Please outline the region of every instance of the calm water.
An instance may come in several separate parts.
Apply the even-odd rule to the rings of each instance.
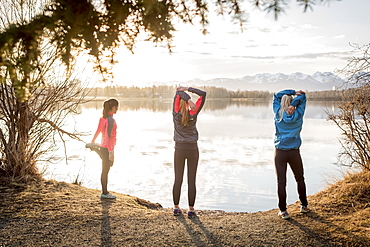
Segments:
[[[273,144],[274,134],[273,116],[270,102],[251,102],[241,101],[233,102],[208,100],[198,118],[200,159],[198,168],[196,208],[251,212],[262,211],[277,208],[276,181],[273,162],[274,148]],[[161,204],[165,207],[172,207],[173,161],[173,127],[171,110],[172,104],[171,100],[159,101],[121,101],[119,112],[115,116],[118,128],[115,164],[110,171],[108,189],[112,191],[135,196]],[[304,163],[307,189],[310,196],[326,187],[333,179],[341,176],[341,168],[335,165],[337,155],[340,151],[339,130],[330,122],[326,121],[325,109],[335,110],[334,103],[308,102],[302,134],[303,143],[301,147],[301,153]],[[41,165],[46,169],[45,178],[61,181],[72,182],[77,178],[87,188],[100,189],[101,161],[97,154],[84,148],[84,144],[76,141],[67,141],[68,164],[63,160],[55,164]],[[89,143],[96,129],[101,112],[102,102],[92,102],[81,107],[82,114],[74,117],[68,123],[79,131],[91,133],[84,140]],[[292,173],[288,168],[288,203],[294,203],[298,198]],[[187,208],[187,187],[185,174],[180,205]],[[55,154],[57,159],[62,157],[65,151],[61,149]]]

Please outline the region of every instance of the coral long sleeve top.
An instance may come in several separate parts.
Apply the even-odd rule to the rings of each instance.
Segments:
[[[114,121],[113,115],[109,114],[107,118],[100,118],[98,127],[97,132],[102,134],[102,138],[100,146],[104,148],[107,148],[109,152],[113,151],[116,144],[117,125],[115,119]]]

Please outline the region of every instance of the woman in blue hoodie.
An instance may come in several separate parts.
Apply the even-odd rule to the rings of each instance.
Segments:
[[[297,185],[298,192],[301,203],[301,212],[306,213],[309,211],[306,193],[306,187],[304,177],[303,165],[299,149],[302,143],[300,133],[302,128],[303,120],[306,104],[306,96],[304,91],[284,90],[274,94],[273,109],[275,116],[275,157],[274,159],[276,171],[278,187],[278,197],[279,201],[278,205],[280,210],[279,216],[284,219],[289,219],[290,217],[287,211],[286,204],[286,178],[287,164],[289,164],[293,172]]]

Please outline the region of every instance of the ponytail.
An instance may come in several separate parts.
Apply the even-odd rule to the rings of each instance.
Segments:
[[[279,116],[281,122],[282,119],[284,110],[286,112],[293,98],[291,95],[284,95],[281,100],[281,106],[279,112]]]
[[[117,100],[113,98],[110,99],[105,101],[104,100],[103,106],[103,110],[102,117],[104,118],[108,118],[109,113],[112,109],[114,106],[118,106],[118,104],[119,104]]]
[[[184,126],[187,126],[189,118],[188,111],[187,102],[183,99],[181,99],[180,102],[180,109],[182,116],[182,121],[181,121]]]

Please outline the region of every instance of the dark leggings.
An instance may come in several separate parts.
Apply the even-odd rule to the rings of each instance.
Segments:
[[[306,193],[306,187],[304,179],[303,163],[301,158],[299,149],[285,150],[275,149],[275,165],[277,178],[278,188],[278,197],[279,201],[278,206],[281,211],[286,211],[286,179],[287,163],[289,163],[294,175],[297,184],[297,188],[301,205],[306,206],[308,205]]]
[[[110,168],[113,164],[114,163],[110,160],[109,159],[109,153],[107,148],[104,148],[100,147],[100,149],[98,153],[100,156],[102,160],[102,170],[101,177],[102,193],[104,194],[108,194],[107,188],[108,180],[108,175]]]
[[[196,194],[196,175],[199,157],[199,149],[180,149],[176,148],[174,156],[174,165],[175,179],[173,189],[173,199],[174,205],[178,205],[180,200],[181,188],[183,180],[184,169],[185,165],[185,160],[187,160],[187,166],[188,188],[188,198],[189,206],[194,206]]]

